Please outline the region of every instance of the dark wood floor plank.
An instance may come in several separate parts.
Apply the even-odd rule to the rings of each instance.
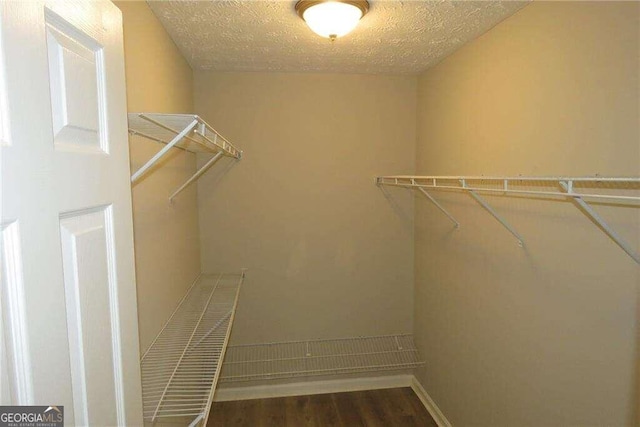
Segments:
[[[387,390],[374,390],[370,392],[376,405],[382,409],[393,424],[405,427],[417,427],[421,425],[417,420],[414,414],[413,408],[409,402],[405,401],[405,398],[403,394],[396,391],[399,389],[391,389]]]
[[[374,391],[375,394],[386,401],[389,405],[392,411],[404,416],[410,415],[415,417],[416,411],[408,399],[408,395],[413,393],[412,389],[408,388],[399,388],[383,390],[378,390]]]
[[[297,396],[286,398],[286,415],[287,425],[305,427],[323,427],[316,424],[312,406],[311,405],[311,396]]]
[[[324,427],[341,427],[342,425],[335,406],[334,407],[332,395],[330,394],[311,395],[311,406],[315,417],[316,425]]]
[[[208,427],[257,426],[256,420],[260,420],[260,406],[257,402],[261,400],[241,400],[243,401],[219,402],[214,402],[211,411],[217,414],[214,419],[210,418],[207,424]]]
[[[227,402],[220,402],[213,406],[212,407],[207,424],[209,426],[225,426],[225,421],[224,414],[226,405],[227,407]]]
[[[426,409],[422,402],[414,392],[409,388],[403,388],[403,392],[407,401],[414,409],[414,411],[418,419],[424,426],[431,427],[438,427],[437,424]]]
[[[331,395],[342,425],[349,427],[367,427],[358,407],[354,401],[352,393],[336,393]]]
[[[265,427],[281,427],[287,425],[286,418],[286,398],[275,398],[271,399],[263,399],[259,400],[260,404],[260,415],[259,420],[255,420],[254,425],[259,425]]]
[[[212,427],[395,427],[438,427],[411,388],[380,390],[288,397],[284,398],[262,399],[227,402],[214,402],[207,426]]]
[[[367,426],[368,427],[388,427],[396,425],[381,406],[376,401],[376,399],[370,391],[354,392],[354,399]]]

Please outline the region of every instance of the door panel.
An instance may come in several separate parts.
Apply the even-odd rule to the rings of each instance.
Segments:
[[[0,254],[0,259],[2,290],[0,297],[2,304],[0,308],[2,315],[0,320],[3,324],[2,335],[2,375],[4,380],[9,382],[2,385],[2,403],[8,405],[13,402],[24,405],[32,404],[32,395],[29,362],[30,358],[26,347],[27,343],[25,311],[24,303],[21,249],[19,239],[19,225],[17,221],[11,221],[1,225]]]
[[[13,281],[22,293],[24,325],[24,347],[33,401],[39,405],[65,405],[65,425],[142,425],[136,295],[134,271],[132,222],[121,12],[109,1],[1,2],[1,30],[5,49],[8,114],[11,132],[11,145],[2,145],[2,222],[19,244],[21,282]],[[2,268],[2,310],[6,313],[11,287]],[[7,349],[7,356],[14,354],[16,349]],[[3,331],[13,331],[6,323]]]
[[[1,306],[2,302],[2,296],[0,293],[0,405],[10,405],[12,401],[11,390],[11,380],[9,376],[8,357],[4,327],[4,323],[2,317],[2,310]]]
[[[76,148],[107,152],[104,117],[105,113],[104,68],[102,46],[65,22],[59,17],[50,12],[45,14],[46,23],[49,71],[54,139],[54,144],[67,145]]]
[[[119,337],[117,316],[116,285],[114,281],[116,274],[113,263],[113,243],[111,207],[93,209],[64,215],[60,221],[67,318],[71,365],[71,372],[76,425],[124,425],[121,411],[124,407],[122,400],[122,385]]]
[[[6,62],[5,49],[4,21],[5,9],[0,7],[0,179],[0,215],[0,321],[2,325],[0,343],[1,347],[0,372],[0,400],[3,405],[17,404],[26,405],[33,403],[33,396],[30,357],[28,350],[28,343],[22,260],[22,253],[20,245],[20,232],[19,221],[6,214],[3,194],[6,180],[2,158],[5,152],[11,149],[12,141],[10,129]]]
[[[10,143],[9,132],[8,107],[7,102],[7,91],[5,71],[4,49],[3,45],[2,16],[3,12],[1,7],[0,9],[0,146],[7,145]],[[1,200],[0,202],[0,208],[1,206]]]

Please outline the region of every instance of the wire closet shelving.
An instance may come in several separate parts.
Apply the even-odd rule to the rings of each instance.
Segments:
[[[640,177],[543,177],[521,176],[514,177],[496,176],[380,176],[375,179],[378,186],[395,186],[418,190],[458,227],[460,223],[426,190],[460,191],[468,193],[516,238],[520,247],[524,246],[524,238],[501,216],[479,194],[534,196],[570,200],[636,262],[640,265],[640,256],[593,208],[588,201],[606,202],[613,205],[634,204],[640,202]]]
[[[128,113],[129,134],[138,135],[166,145],[132,175],[131,180],[133,184],[174,147],[196,153],[210,153],[214,156],[207,162],[191,177],[170,196],[170,201],[202,175],[217,161],[224,155],[238,160],[242,158],[242,152],[197,115],[189,114],[132,113]]]
[[[230,346],[227,351],[220,381],[226,383],[244,381],[282,379],[287,378],[341,374],[353,374],[380,371],[389,371],[411,369],[424,364],[421,360],[412,335],[394,335],[390,336],[363,337],[327,340],[299,341],[248,345]]]
[[[146,421],[155,422],[161,419],[178,418],[187,418],[191,420],[190,426],[206,424],[229,338],[236,308],[239,291],[245,276],[244,271],[237,274],[201,275],[191,287],[151,345],[141,358],[141,363],[143,398],[143,414]]]

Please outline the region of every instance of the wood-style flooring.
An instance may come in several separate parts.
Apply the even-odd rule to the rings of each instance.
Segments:
[[[413,391],[409,388],[390,389],[277,398],[223,402],[217,402],[213,404],[207,427],[227,427],[236,426],[259,427],[377,427],[418,427],[438,427]]]

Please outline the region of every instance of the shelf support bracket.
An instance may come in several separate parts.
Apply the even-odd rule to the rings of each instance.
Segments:
[[[144,165],[133,174],[131,178],[131,182],[134,183],[143,174],[151,167],[182,139],[198,124],[198,120],[193,120],[187,127],[180,132],[164,147],[155,155]]]
[[[205,414],[201,413],[190,423],[188,427],[195,427],[198,423],[204,419],[204,415]]]
[[[474,191],[466,188],[466,184],[465,180],[461,180],[463,190],[464,189],[485,209],[513,235],[517,239],[519,247],[524,247],[524,241],[521,235],[503,218],[483,199]]]
[[[223,152],[221,151],[217,153],[203,166],[190,178],[179,188],[169,197],[170,201],[173,201],[174,198],[196,180],[210,168],[219,158],[223,156]]]
[[[595,210],[576,193],[573,192],[573,181],[559,181],[559,184],[567,194],[583,211],[590,219],[597,223],[600,228],[638,264],[640,264],[640,256],[605,222]]]
[[[423,194],[442,212],[454,223],[455,228],[459,228],[459,224],[460,225],[456,219],[439,203],[430,195],[427,191],[420,187],[417,187],[419,191]]]

